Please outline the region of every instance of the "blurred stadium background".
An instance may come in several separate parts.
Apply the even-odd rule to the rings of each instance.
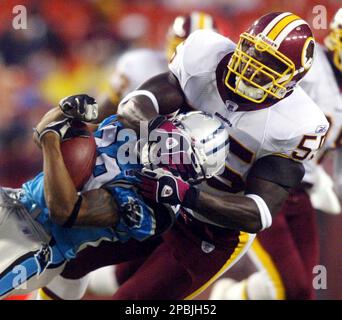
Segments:
[[[41,156],[31,139],[32,128],[43,113],[51,107],[56,105],[61,98],[69,94],[85,92],[96,97],[108,88],[107,80],[117,57],[128,48],[144,47],[163,48],[167,30],[174,16],[194,10],[203,10],[217,18],[220,30],[234,40],[238,39],[239,33],[257,17],[271,11],[291,11],[303,17],[311,24],[314,17],[313,8],[317,5],[325,5],[329,22],[342,3],[341,0],[303,0],[297,1],[291,0],[142,0],[57,0],[53,1],[33,0],[1,0],[0,5],[0,185],[18,187],[41,169]],[[319,299],[342,299],[342,248],[341,244],[342,216],[336,217],[325,215],[319,215],[321,239],[321,262],[327,269],[328,289],[317,292]],[[27,30],[16,30],[11,26],[15,15],[12,11],[17,4],[23,5],[27,8],[28,26]],[[314,30],[317,40],[321,42],[328,30]],[[204,299],[208,297],[206,293],[198,297]]]

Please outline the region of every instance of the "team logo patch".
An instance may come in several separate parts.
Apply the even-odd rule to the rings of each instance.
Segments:
[[[165,185],[161,192],[161,197],[168,197],[172,195],[173,194],[173,190],[170,186],[166,185]]]
[[[212,252],[215,248],[216,247],[212,244],[206,241],[202,241],[201,246],[201,248],[204,253],[208,253]]]
[[[53,257],[53,255],[51,247],[47,244],[42,244],[41,248],[40,249],[34,256],[35,259],[38,266],[38,275],[39,275],[44,271],[46,270],[48,266],[52,263]]]
[[[238,105],[238,104],[232,101],[228,100],[226,100],[225,103],[226,109],[227,107],[228,112],[233,112],[237,110],[239,106]]]
[[[327,126],[325,125],[320,125],[316,128],[315,133],[325,133],[327,130]]]
[[[314,53],[315,43],[314,39],[311,37],[309,37],[304,44],[301,59],[301,63],[304,68],[304,70],[307,70],[312,66],[313,62]]]
[[[141,206],[137,200],[132,197],[128,197],[128,201],[125,203],[121,205],[121,210],[123,214],[123,219],[126,225],[130,228],[140,228],[142,224],[143,216],[143,210]]]
[[[170,137],[166,139],[166,146],[167,150],[173,149],[174,147],[178,145],[178,141],[174,138],[172,137]]]

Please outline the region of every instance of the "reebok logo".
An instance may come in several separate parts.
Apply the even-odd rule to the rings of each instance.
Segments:
[[[165,185],[162,190],[161,195],[161,197],[168,197],[172,195],[173,194],[173,190],[170,186],[166,185]]]
[[[212,244],[208,242],[204,241],[202,241],[201,246],[201,248],[204,253],[208,253],[212,252],[215,248],[216,247]]]
[[[166,144],[166,148],[169,150],[173,148],[178,145],[178,141],[174,138],[173,137],[169,137],[168,139],[167,137]]]

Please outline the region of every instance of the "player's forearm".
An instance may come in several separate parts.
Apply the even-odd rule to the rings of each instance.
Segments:
[[[36,130],[39,132],[43,132],[42,131],[46,126],[52,122],[57,121],[59,121],[65,118],[65,117],[59,107],[56,107],[50,110],[44,115],[36,126]],[[37,138],[36,133],[35,131],[33,138],[36,144],[40,147],[40,143],[38,137]]]
[[[81,227],[111,227],[115,226],[118,221],[120,216],[118,207],[113,197],[110,193],[103,189],[96,189],[85,192],[83,195],[83,199],[82,206],[74,225]]]
[[[125,126],[134,130],[139,133],[141,122],[151,120],[158,116],[158,114],[165,115],[171,114],[181,108],[185,103],[185,99],[184,94],[177,80],[173,74],[169,72],[165,72],[150,79],[140,86],[137,91],[130,94],[134,95],[126,102],[119,105],[118,112],[119,119]]]
[[[67,219],[71,213],[78,198],[77,191],[65,166],[60,148],[60,144],[59,137],[53,133],[46,133],[43,137],[41,142],[44,160],[43,166],[44,176],[44,192],[47,205],[50,211],[51,217],[59,224],[63,224]]]
[[[138,96],[131,99],[127,102],[119,105],[118,110],[118,119],[123,123],[126,128],[130,128],[134,130],[138,135],[140,132],[140,127],[143,122],[147,123],[149,121],[154,118],[158,116],[158,113],[153,105],[150,100],[146,97],[142,96]]]
[[[251,199],[245,196],[227,195],[224,197],[218,197],[201,191],[199,194],[198,200],[191,209],[194,210],[211,221],[231,229],[236,229],[252,233],[257,233],[262,228],[259,210],[255,202]]]

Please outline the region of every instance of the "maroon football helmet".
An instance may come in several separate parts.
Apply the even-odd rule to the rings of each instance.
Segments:
[[[315,43],[312,31],[307,23],[299,17],[289,12],[279,12],[265,15],[255,22],[247,31],[240,35],[240,39],[233,55],[228,64],[228,72],[225,82],[226,86],[235,93],[247,99],[256,103],[262,103],[266,98],[271,97],[277,99],[281,99],[296,86],[310,68],[313,62]]]
[[[191,14],[182,16],[177,16],[170,27],[167,37],[167,46],[166,44],[167,57],[169,61],[174,53],[177,46],[182,42],[193,32],[197,30],[206,29],[216,30],[216,23],[213,17],[207,13],[201,12],[192,12]]]

